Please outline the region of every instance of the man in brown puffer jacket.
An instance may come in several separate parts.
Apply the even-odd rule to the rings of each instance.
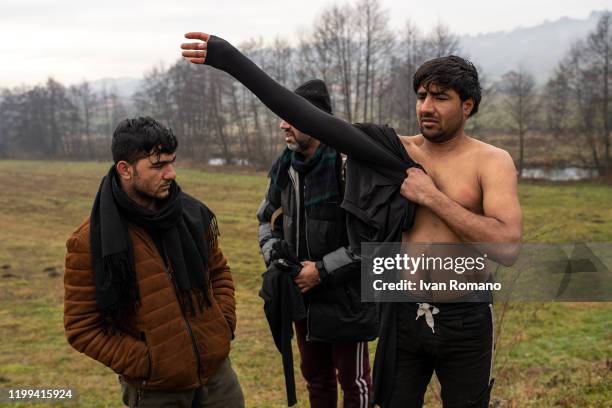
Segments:
[[[89,218],[72,234],[67,243],[64,322],[67,339],[74,348],[109,367],[119,374],[122,383],[124,403],[132,407],[244,407],[244,400],[238,379],[229,362],[230,343],[236,326],[234,286],[230,270],[218,244],[218,230],[214,214],[201,202],[182,192],[175,180],[176,174],[173,168],[178,143],[172,132],[151,118],[139,118],[122,121],[113,134],[112,149],[114,164],[102,181]]]

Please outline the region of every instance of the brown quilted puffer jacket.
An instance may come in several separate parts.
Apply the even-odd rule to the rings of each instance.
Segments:
[[[230,344],[236,324],[234,286],[229,267],[217,243],[209,251],[209,269],[212,306],[195,315],[183,312],[179,304],[172,279],[151,237],[140,227],[129,223],[128,229],[134,249],[135,265],[141,301],[135,320],[133,330],[129,333],[105,334],[102,329],[102,321],[96,301],[91,259],[89,232],[89,219],[68,238],[64,285],[65,289],[64,318],[65,332],[69,343],[77,350],[109,367],[133,385],[147,389],[189,389],[198,387],[206,381],[229,355]]]

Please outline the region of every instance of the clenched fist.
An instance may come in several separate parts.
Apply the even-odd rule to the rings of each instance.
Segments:
[[[427,206],[436,196],[439,192],[431,177],[422,170],[416,167],[412,167],[407,170],[407,175],[402,184],[400,192],[402,196],[403,196],[409,200],[420,205]]]

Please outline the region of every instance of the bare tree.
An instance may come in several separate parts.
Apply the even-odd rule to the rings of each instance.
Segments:
[[[214,128],[225,163],[230,165],[232,162],[232,155],[230,149],[230,136],[226,130],[226,121],[223,112],[224,104],[223,102],[222,79],[217,77],[216,80],[211,81],[211,95],[210,99],[211,111],[211,119],[214,123]]]
[[[0,106],[0,124],[3,130],[0,142],[4,154],[19,157],[63,157],[70,151],[70,140],[73,135],[73,123],[78,120],[76,108],[69,98],[66,88],[58,82],[50,78],[45,85],[38,85],[31,88],[22,87],[3,91]]]
[[[414,74],[419,66],[426,59],[425,52],[426,41],[419,30],[411,21],[407,20],[403,29],[400,34],[399,40],[394,50],[389,69],[390,78],[385,90],[387,96],[385,109],[388,113],[389,121],[396,123],[403,132],[414,134],[418,128],[415,110],[416,99],[412,84]]]
[[[502,88],[506,96],[505,100],[508,111],[513,123],[513,127],[517,132],[519,140],[519,152],[518,173],[519,179],[522,175],[524,164],[524,141],[525,135],[531,128],[537,109],[534,87],[535,87],[535,81],[532,74],[521,68],[516,71],[510,71],[503,75],[502,80]]]
[[[552,134],[557,137],[564,133],[568,125],[569,119],[569,112],[571,92],[570,83],[570,75],[569,68],[563,64],[559,64],[552,77],[547,82],[545,86],[545,95],[544,104],[546,111],[547,127]]]
[[[93,139],[92,128],[93,119],[96,114],[95,110],[98,104],[98,96],[92,91],[89,82],[85,81],[80,84],[72,87],[71,90],[74,96],[74,99],[80,111],[82,120],[82,135],[85,137],[87,149],[87,156],[89,159],[96,157],[95,143]]]
[[[612,112],[610,110],[610,92],[609,88],[610,78],[610,61],[612,57],[612,14],[606,11],[599,20],[595,31],[588,36],[587,43],[588,44],[587,53],[591,58],[591,68],[593,72],[597,74],[598,82],[601,87],[600,107],[602,118],[602,125],[601,139],[603,143],[603,153],[606,165],[606,170],[612,169],[612,163],[610,155],[610,117]]]
[[[344,6],[333,5],[322,12],[314,26],[313,33],[314,43],[326,48],[321,51],[329,56],[331,61],[332,77],[330,83],[337,86],[341,99],[337,107],[341,108],[341,113],[350,123],[354,115],[352,103],[354,79],[353,72],[358,61],[356,57],[357,51],[354,36],[354,25],[352,21],[353,11],[348,5]]]
[[[172,118],[172,109],[169,82],[167,80],[167,71],[164,66],[160,64],[152,69],[144,75],[142,86],[133,96],[134,101],[137,108],[140,112],[148,114],[165,123],[169,123]]]
[[[481,89],[481,102],[480,102],[478,114],[470,117],[466,124],[466,131],[473,137],[479,137],[479,134],[486,126],[483,119],[483,110],[485,110],[488,105],[489,100],[494,98],[495,92],[495,85],[489,78],[487,75],[482,73],[483,71],[480,67],[476,67],[479,73],[479,82]]]
[[[389,20],[388,11],[382,9],[381,5],[379,0],[361,0],[356,6],[354,12],[357,25],[358,41],[362,48],[361,56],[364,66],[363,81],[363,112],[360,118],[364,121],[372,121],[374,112],[374,92],[376,81],[376,75],[382,71],[382,67],[388,59],[389,52],[392,45],[392,36],[388,28]],[[357,81],[354,112],[357,114],[360,100],[360,75],[358,70],[357,77]]]
[[[432,29],[427,41],[429,51],[428,56],[432,58],[437,58],[459,53],[460,50],[459,45],[459,40],[457,36],[451,33],[450,29],[445,25],[439,22]]]
[[[597,168],[601,170],[601,162],[599,152],[599,142],[596,136],[597,110],[597,85],[596,76],[589,67],[585,52],[586,48],[583,41],[578,41],[572,45],[566,59],[560,63],[563,64],[568,75],[572,97],[572,101],[576,107],[576,114],[571,116],[572,122],[571,127],[571,131],[575,133],[577,137],[586,141],[585,146],[589,149],[592,162]]]
[[[78,115],[76,107],[72,104],[68,97],[66,87],[53,79],[49,78],[46,84],[47,100],[45,104],[47,109],[46,127],[45,138],[49,141],[47,145],[54,156],[65,156],[67,149],[66,140],[71,130],[71,121],[78,120]]]

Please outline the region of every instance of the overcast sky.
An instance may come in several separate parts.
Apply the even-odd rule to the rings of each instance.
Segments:
[[[109,77],[141,77],[144,72],[160,62],[171,64],[179,57],[179,46],[185,31],[204,31],[221,36],[234,43],[258,36],[269,39],[279,36],[293,40],[299,29],[307,29],[326,6],[344,1],[322,0],[180,0],[174,2],[158,0],[139,1],[129,0],[0,0],[0,87],[43,82],[49,75],[66,84]],[[393,28],[400,28],[409,17],[423,31],[440,21],[457,34],[470,34],[513,29],[519,26],[528,27],[565,16],[584,19],[594,10],[602,10],[610,7],[610,0],[472,0],[465,2],[454,0],[381,0],[383,7],[389,11]]]

